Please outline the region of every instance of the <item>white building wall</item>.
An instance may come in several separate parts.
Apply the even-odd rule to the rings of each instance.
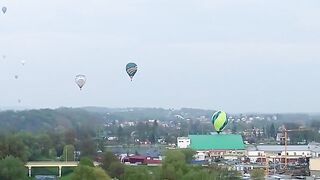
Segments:
[[[264,156],[265,155],[264,151],[260,151],[252,150],[254,151],[250,150],[246,153],[248,153],[248,156]]]
[[[180,148],[188,148],[190,144],[190,139],[187,137],[178,137],[177,140],[177,147]]]
[[[203,151],[197,151],[197,152],[194,157],[195,157],[195,160],[201,161],[206,160],[206,158],[207,152]]]
[[[287,151],[288,155],[291,156],[311,156],[311,151]],[[281,155],[285,155],[285,151],[282,151]]]

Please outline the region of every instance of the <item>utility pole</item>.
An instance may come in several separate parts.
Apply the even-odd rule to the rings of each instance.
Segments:
[[[265,162],[266,160],[265,164],[266,166],[266,170],[265,173],[267,177],[269,173],[269,160],[266,153],[265,156]]]
[[[287,169],[287,144],[288,134],[286,128],[285,131],[285,164],[284,168]]]

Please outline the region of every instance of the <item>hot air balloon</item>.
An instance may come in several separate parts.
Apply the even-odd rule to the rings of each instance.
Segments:
[[[17,79],[20,77],[17,75],[15,75],[14,78]]]
[[[86,82],[86,76],[84,75],[78,75],[75,77],[75,81],[78,86],[79,86],[80,89],[80,91],[85,84]]]
[[[227,115],[225,112],[221,111],[218,111],[214,113],[212,117],[212,123],[214,128],[217,132],[218,134],[223,131],[223,129],[227,126],[228,122]]]
[[[133,78],[137,71],[137,65],[134,63],[128,63],[126,66],[126,71],[129,76],[131,78],[131,82]]]
[[[25,64],[25,61],[23,60],[22,59],[21,63],[24,67]]]
[[[2,7],[2,12],[5,14],[7,10],[7,7],[3,6],[5,7]]]

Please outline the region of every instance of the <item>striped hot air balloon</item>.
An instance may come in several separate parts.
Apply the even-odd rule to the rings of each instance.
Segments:
[[[214,113],[212,117],[212,123],[214,128],[217,132],[218,133],[222,132],[225,127],[227,126],[228,122],[227,114],[223,111],[218,111]]]
[[[132,82],[132,78],[133,78],[137,71],[137,65],[134,63],[128,63],[126,66],[126,71],[129,76],[131,79]]]

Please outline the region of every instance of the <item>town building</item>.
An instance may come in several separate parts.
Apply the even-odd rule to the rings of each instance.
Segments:
[[[309,165],[310,175],[315,178],[320,178],[320,158],[311,158],[309,162]]]
[[[177,144],[178,148],[190,148],[197,151],[196,158],[196,160],[201,161],[207,160],[215,158],[236,159],[240,157],[245,155],[246,149],[241,135],[227,134],[216,134],[212,135],[190,135],[187,137],[179,137],[177,140]]]
[[[307,145],[287,145],[287,148],[283,145],[268,145],[248,146],[247,149],[247,155],[250,160],[252,163],[259,162],[265,162],[266,158],[270,161],[277,163],[283,163],[285,162],[285,158],[287,158],[287,163],[290,164],[294,164],[302,161],[303,162],[310,158],[316,158],[320,157],[320,144],[318,143],[311,143]]]
[[[160,156],[160,158],[157,158],[148,156],[144,156],[132,155],[134,156],[129,156],[122,159],[121,161],[126,164],[131,165],[141,165],[156,166],[160,165],[162,160]]]
[[[270,161],[278,163],[283,163],[285,162],[285,158],[287,158],[287,163],[295,163],[302,159],[310,158],[312,155],[312,151],[310,146],[306,145],[288,145],[287,147],[287,151],[284,145],[259,145],[257,146],[252,146],[247,148],[247,155],[250,160],[250,162],[254,163],[259,162],[266,162],[266,157]]]
[[[285,141],[290,142],[290,138],[288,135],[286,140],[285,135],[283,132],[278,132],[276,136],[276,141],[280,144],[284,145],[285,143]]]
[[[190,144],[190,138],[186,137],[178,137],[177,140],[177,147],[180,148],[188,148]]]

